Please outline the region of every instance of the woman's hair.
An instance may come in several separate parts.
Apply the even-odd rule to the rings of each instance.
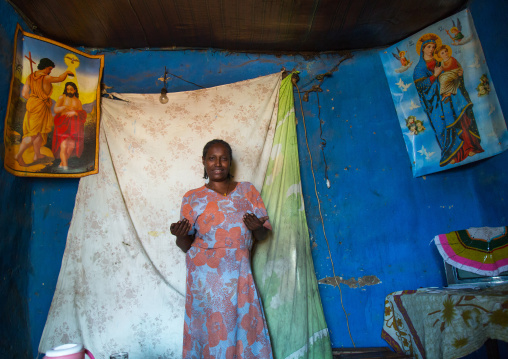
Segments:
[[[220,144],[224,146],[228,150],[230,158],[231,163],[233,158],[232,154],[232,150],[231,147],[226,141],[218,139],[215,139],[210,141],[204,146],[203,150],[203,154],[202,158],[205,159],[207,153],[210,147],[211,147],[216,144]],[[204,174],[203,178],[207,180],[208,176],[206,172],[206,167],[204,170]],[[229,178],[233,177],[229,172],[228,174],[228,178]]]

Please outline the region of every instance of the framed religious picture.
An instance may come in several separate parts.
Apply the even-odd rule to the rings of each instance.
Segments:
[[[18,24],[15,34],[15,44],[11,83],[4,132],[5,155],[4,164],[6,171],[18,176],[39,177],[81,177],[98,172],[98,159],[100,108],[100,84],[104,61],[104,55],[90,55],[60,43],[35,35],[24,32]]]
[[[483,159],[498,154],[508,148],[508,134],[506,125],[480,42],[469,10],[465,10],[427,28],[404,40],[380,52],[380,54],[410,159],[414,177],[445,170]]]

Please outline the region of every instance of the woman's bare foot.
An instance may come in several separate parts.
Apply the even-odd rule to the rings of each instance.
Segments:
[[[473,156],[477,153],[474,151],[470,151],[468,155],[471,156]]]

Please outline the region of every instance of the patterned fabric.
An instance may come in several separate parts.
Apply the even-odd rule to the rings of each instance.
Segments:
[[[274,140],[264,184],[261,193],[268,212],[273,230],[266,241],[256,242],[253,260],[254,277],[263,301],[275,358],[298,358],[313,359],[332,358],[331,344],[320,298],[317,280],[315,275],[301,186],[293,92],[291,76],[287,76],[282,82],[279,97],[279,110]]]
[[[240,182],[230,194],[224,196],[204,186],[186,193],[182,201],[181,218],[187,218],[193,227],[191,234],[195,234],[196,238],[186,256],[187,278],[183,358],[232,358],[236,355],[245,358],[272,358],[272,354],[267,327],[258,293],[254,283],[250,263],[250,252],[252,245],[252,232],[244,225],[243,218],[244,213],[253,213],[259,218],[267,215],[261,196],[250,182]],[[268,220],[264,227],[271,229]]]
[[[170,224],[178,220],[182,197],[189,188],[197,188],[203,184],[202,147],[212,138],[221,138],[229,142],[234,152],[233,173],[237,181],[248,180],[260,189],[264,179],[275,130],[281,74],[276,74],[203,90],[168,94],[169,102],[165,105],[159,103],[159,94],[127,94],[117,95],[127,101],[103,99],[101,110],[100,174],[81,178],[57,287],[39,347],[41,353],[55,346],[71,342],[81,342],[98,358],[108,358],[111,353],[127,351],[132,358],[181,358],[184,321],[186,276],[185,255],[175,244],[175,238],[170,233]]]
[[[116,95],[126,101],[103,99],[100,138],[100,174],[81,178],[57,287],[39,347],[40,352],[65,343],[82,342],[98,358],[108,358],[111,353],[127,351],[132,358],[181,358],[184,321],[186,277],[185,256],[175,245],[168,226],[178,218],[182,198],[187,188],[196,188],[202,185],[201,151],[206,142],[214,138],[222,138],[230,143],[234,152],[233,170],[236,180],[250,180],[261,191],[273,228],[272,237],[256,244],[253,257],[254,278],[263,302],[275,358],[332,358],[330,340],[322,308],[310,251],[309,240],[301,190],[292,88],[289,76],[281,87],[280,73],[250,80],[203,90],[169,94],[169,101],[165,106],[159,103],[158,94],[128,94]]]
[[[407,354],[414,358],[436,358],[453,359],[465,356],[480,348],[488,338],[508,341],[508,284],[480,290],[462,289],[446,289],[424,288],[417,291],[398,291],[387,296],[385,302],[384,325],[381,335],[396,352]]]
[[[503,272],[508,270],[508,227],[474,227],[466,230],[454,231],[446,234],[442,234],[435,237],[434,241],[441,255],[446,262],[460,269],[486,276],[496,276]]]

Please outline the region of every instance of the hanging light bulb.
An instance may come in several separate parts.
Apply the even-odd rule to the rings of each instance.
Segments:
[[[161,90],[161,94],[159,98],[160,103],[162,104],[166,104],[169,100],[167,95],[167,91],[166,88],[162,88]]]
[[[161,94],[159,98],[160,103],[162,104],[166,104],[169,100],[167,96],[167,70],[165,66],[164,79],[163,77],[164,86],[161,90]]]

